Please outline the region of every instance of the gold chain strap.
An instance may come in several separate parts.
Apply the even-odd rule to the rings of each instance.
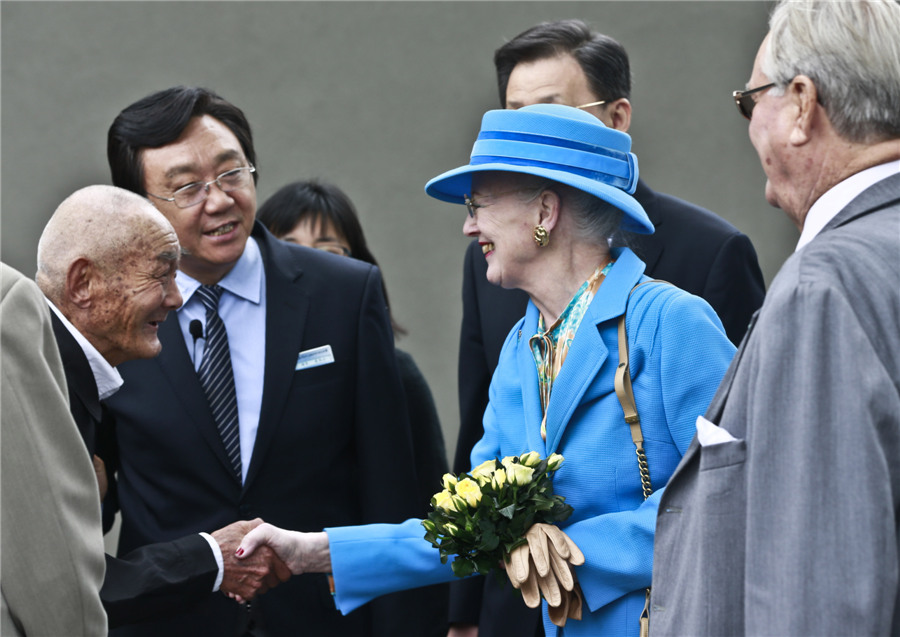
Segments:
[[[643,446],[643,439],[639,416],[634,398],[630,374],[628,344],[625,323],[627,311],[627,300],[626,310],[618,320],[618,338],[619,360],[615,375],[614,385],[617,396],[622,406],[625,421],[629,426],[636,452],[644,499],[645,501],[652,493],[652,487],[647,459]],[[648,637],[649,633],[650,599],[651,590],[648,586],[645,596],[645,603],[640,616],[640,637]],[[635,288],[651,281],[646,281],[635,286],[629,294],[629,299]]]

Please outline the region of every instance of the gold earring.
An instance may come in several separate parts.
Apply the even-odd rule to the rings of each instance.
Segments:
[[[536,225],[533,231],[533,238],[536,244],[541,248],[546,247],[549,243],[549,233],[546,228],[541,225]]]

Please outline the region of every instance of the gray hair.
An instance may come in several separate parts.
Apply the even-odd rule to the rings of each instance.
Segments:
[[[900,4],[895,0],[857,0],[850,2],[827,0],[807,0],[803,2],[782,0],[771,14],[769,43],[761,63],[761,71],[774,82],[778,90],[782,90],[798,75],[807,75],[815,85],[822,103],[835,130],[843,138],[856,143],[871,143],[900,137]]]
[[[546,189],[556,192],[565,203],[573,218],[576,229],[580,235],[599,245],[608,246],[611,238],[620,228],[623,216],[623,212],[611,204],[595,196],[570,186],[544,178],[525,174],[519,176],[524,191],[521,196],[524,201],[531,201]]]

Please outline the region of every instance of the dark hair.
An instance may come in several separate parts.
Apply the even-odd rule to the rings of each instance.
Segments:
[[[256,217],[278,238],[290,233],[301,221],[307,221],[314,227],[324,223],[330,223],[349,245],[352,257],[369,263],[378,267],[378,263],[368,247],[355,207],[347,195],[335,185],[317,180],[291,182],[278,190],[259,207]],[[405,335],[407,330],[395,322],[391,315],[391,323],[395,334]],[[390,307],[386,287],[382,277],[382,288],[390,312]]]
[[[569,53],[576,59],[586,76],[591,89],[598,99],[611,100],[630,97],[631,79],[629,60],[624,47],[611,37],[591,31],[587,24],[580,20],[571,19],[538,24],[521,33],[495,51],[494,59],[501,105],[506,108],[506,92],[509,78],[516,65],[523,62],[530,62]]]
[[[206,88],[178,86],[151,94],[132,104],[119,113],[108,131],[107,153],[113,185],[120,187],[145,196],[143,166],[141,160],[141,151],[146,148],[157,148],[176,141],[193,118],[208,115],[220,121],[236,136],[246,157],[251,164],[257,165],[250,126],[244,114],[241,110],[212,91]],[[258,178],[258,170],[252,174],[255,182]]]

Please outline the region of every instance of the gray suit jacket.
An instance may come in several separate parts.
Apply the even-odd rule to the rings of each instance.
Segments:
[[[900,174],[873,185],[842,210],[811,243],[790,257],[776,277],[705,417],[728,431],[737,440],[703,448],[695,438],[670,481],[660,503],[655,541],[650,635],[900,635],[898,572],[900,505]]]
[[[0,546],[2,573],[0,607],[0,635],[94,636],[106,634],[107,620],[98,595],[104,577],[104,556],[97,485],[91,463],[69,410],[63,367],[51,327],[50,310],[36,285],[12,268],[0,264],[2,343],[2,444],[0,448],[2,519]]]

